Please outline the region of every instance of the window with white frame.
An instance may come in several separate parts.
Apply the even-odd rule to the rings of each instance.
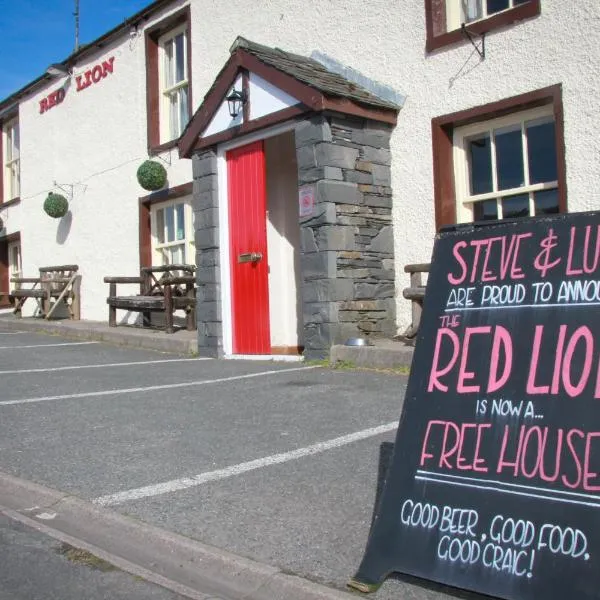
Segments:
[[[454,134],[454,155],[457,216],[459,222],[490,220],[559,213],[558,175],[555,124],[552,107],[547,106],[455,129]]]
[[[20,277],[22,273],[21,251],[20,242],[18,241],[8,243],[8,271],[9,279],[15,277]]]
[[[195,264],[195,248],[194,244],[192,220],[193,219],[191,201],[188,197],[153,205],[151,211],[152,233],[152,265],[181,264]]]
[[[531,0],[446,0],[446,17],[448,26],[448,30],[458,29],[463,23],[467,24],[486,19],[497,14],[504,12],[529,2]]]
[[[160,119],[161,141],[166,142],[178,138],[183,131],[189,120],[189,89],[187,29],[188,25],[184,24],[159,38],[160,58]]]
[[[2,129],[3,133],[4,147],[4,201],[8,201],[20,196],[20,145],[19,124],[18,119],[13,119],[5,124]]]

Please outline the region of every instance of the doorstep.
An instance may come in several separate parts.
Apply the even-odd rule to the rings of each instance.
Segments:
[[[409,369],[411,365],[414,351],[414,347],[399,340],[389,339],[372,339],[369,346],[357,346],[335,345],[331,348],[330,360],[333,365],[342,362],[355,366],[366,368],[393,369],[403,368]]]

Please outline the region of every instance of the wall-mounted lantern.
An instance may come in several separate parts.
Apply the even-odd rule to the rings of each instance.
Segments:
[[[238,91],[234,88],[231,92],[226,98],[228,104],[228,108],[230,116],[235,119],[240,113],[243,107],[247,100],[245,91]]]

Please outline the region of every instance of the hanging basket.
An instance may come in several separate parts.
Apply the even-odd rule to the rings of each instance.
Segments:
[[[166,170],[162,164],[156,161],[148,160],[141,164],[137,171],[137,179],[142,188],[149,191],[155,191],[161,189],[166,184],[167,178],[167,174]]]
[[[43,206],[45,212],[52,218],[61,218],[68,212],[69,206],[67,199],[62,195],[50,192],[48,195]]]

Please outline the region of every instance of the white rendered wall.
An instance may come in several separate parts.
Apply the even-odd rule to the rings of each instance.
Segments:
[[[280,90],[254,73],[249,73],[249,80],[250,119],[256,119],[298,104],[298,100]],[[211,136],[243,123],[243,113],[241,112],[234,118],[230,117],[228,102],[224,99],[206,128],[201,134],[202,138]],[[238,76],[231,88],[242,92],[242,77]]]
[[[207,137],[221,132],[232,127],[239,126],[243,121],[243,113],[241,112],[234,118],[232,118],[229,112],[228,103],[224,100],[217,110],[214,116],[200,137]],[[238,76],[235,80],[233,88],[241,92],[242,88],[242,77]]]
[[[299,261],[300,229],[299,225],[296,151],[293,131],[285,134],[267,139],[265,143],[267,194],[267,234],[269,269],[269,294],[271,346],[296,346],[301,345],[299,338]]]
[[[208,88],[229,56],[229,48],[238,34],[259,43],[306,55],[319,50],[406,95],[407,99],[392,138],[392,183],[394,195],[393,219],[395,238],[398,327],[403,330],[410,320],[410,303],[402,298],[401,290],[409,284],[402,267],[409,262],[427,262],[430,258],[435,230],[434,220],[431,118],[480,105],[559,83],[563,85],[568,202],[570,212],[600,208],[597,184],[600,179],[600,138],[594,129],[600,114],[598,106],[600,54],[596,44],[600,7],[598,0],[541,0],[542,12],[538,17],[489,33],[486,38],[486,59],[482,63],[468,41],[426,55],[425,11],[423,0],[395,3],[384,0],[357,1],[291,0],[257,0],[249,12],[245,0],[229,0],[226,5],[216,0],[192,0],[193,63],[209,66],[207,70],[194,68],[194,94],[196,102]]]
[[[393,221],[395,237],[398,326],[402,330],[409,320],[409,304],[400,293],[409,281],[402,269],[405,263],[429,261],[434,235],[434,223],[431,118],[559,83],[563,86],[568,201],[571,212],[600,207],[596,190],[600,175],[600,138],[597,134],[600,54],[596,44],[600,5],[597,0],[541,0],[542,12],[538,17],[487,34],[485,61],[481,61],[468,41],[426,55],[424,1],[391,3],[387,0],[356,1],[312,0],[256,0],[250,11],[245,0],[191,0],[193,109],[196,109],[230,55],[228,50],[238,34],[263,44],[306,55],[317,49],[408,96],[392,138]],[[114,55],[114,73],[85,91],[67,95],[63,103],[40,116],[38,101],[60,85],[60,80],[20,104],[22,191],[21,206],[9,208],[8,233],[20,219],[24,274],[33,274],[40,265],[69,262],[80,263],[83,275],[83,318],[107,320],[105,274],[131,275],[139,268],[138,197],[147,194],[137,184],[134,172],[147,155],[144,37],[131,40],[126,33],[119,43],[105,48],[76,67],[76,72]],[[46,216],[40,207],[55,182],[75,185],[70,229]],[[171,186],[191,181],[191,161],[180,161],[175,150],[163,153]],[[144,24],[148,27],[187,3],[175,0],[171,8]]]
[[[102,282],[105,275],[139,275],[139,197],[149,194],[137,184],[136,169],[147,157],[147,143],[145,46],[143,32],[131,39],[128,31],[123,37],[77,64],[64,101],[41,114],[39,101],[65,83],[66,77],[57,77],[45,88],[21,102],[19,110],[21,138],[21,202],[19,206],[23,271],[26,276],[36,275],[39,266],[61,264],[79,264],[82,276],[82,319],[107,321],[108,315],[106,300],[109,285]],[[191,181],[191,160],[180,161],[176,149],[162,153],[170,187]],[[75,76],[114,55],[113,73],[77,93]],[[49,190],[69,196],[72,188],[70,214],[61,219],[52,219],[41,209]],[[118,293],[139,293],[139,286],[119,286]],[[29,314],[36,307],[28,301],[23,314]],[[13,230],[13,207],[8,221]],[[183,3],[174,3],[174,8],[179,9]],[[119,318],[127,316],[119,312]]]
[[[295,105],[298,104],[298,100],[277,88],[256,74],[250,72],[249,81],[250,111],[250,119],[257,119]]]

